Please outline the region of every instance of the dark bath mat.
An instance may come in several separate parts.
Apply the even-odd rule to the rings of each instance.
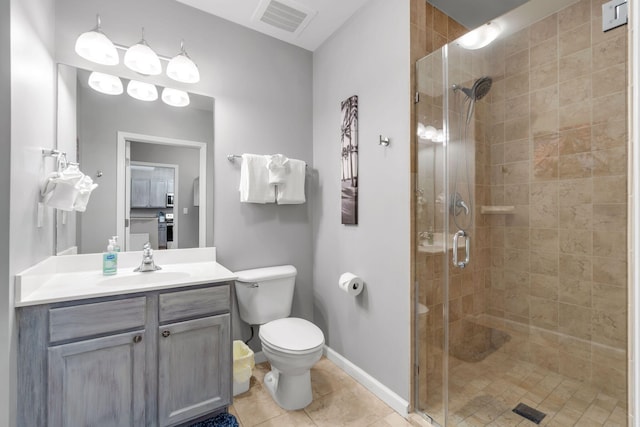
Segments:
[[[537,424],[539,424],[546,414],[535,409],[523,403],[519,403],[513,410],[513,412]]]
[[[212,418],[193,424],[189,427],[240,427],[236,419],[233,415],[226,413],[221,413]]]

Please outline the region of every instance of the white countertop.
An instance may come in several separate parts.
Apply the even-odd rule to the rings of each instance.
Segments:
[[[58,302],[116,295],[235,280],[235,274],[216,262],[216,248],[195,248],[154,251],[154,262],[163,269],[152,272],[133,272],[134,268],[140,265],[142,258],[142,251],[119,253],[117,275],[107,276],[102,275],[102,254],[55,256],[50,257],[17,275],[15,281],[15,306],[20,307]]]

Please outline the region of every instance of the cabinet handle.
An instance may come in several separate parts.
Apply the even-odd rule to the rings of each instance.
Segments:
[[[167,337],[170,335],[170,331],[166,330],[162,332],[162,336],[166,338]]]
[[[141,342],[142,341],[142,337],[141,335],[137,335],[133,337],[133,342],[136,343],[136,344]]]

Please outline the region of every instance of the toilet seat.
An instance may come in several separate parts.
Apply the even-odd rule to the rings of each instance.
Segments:
[[[259,337],[263,344],[269,347],[273,350],[289,354],[306,354],[314,352],[323,347],[324,343],[324,336],[321,330],[314,324],[304,319],[296,318],[284,318],[269,322],[261,326],[259,332]]]

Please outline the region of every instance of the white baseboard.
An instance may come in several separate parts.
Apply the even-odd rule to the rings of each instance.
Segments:
[[[409,403],[373,377],[344,357],[326,345],[324,351],[327,358],[357,381],[375,395],[383,401],[403,417],[408,417],[408,413]]]

